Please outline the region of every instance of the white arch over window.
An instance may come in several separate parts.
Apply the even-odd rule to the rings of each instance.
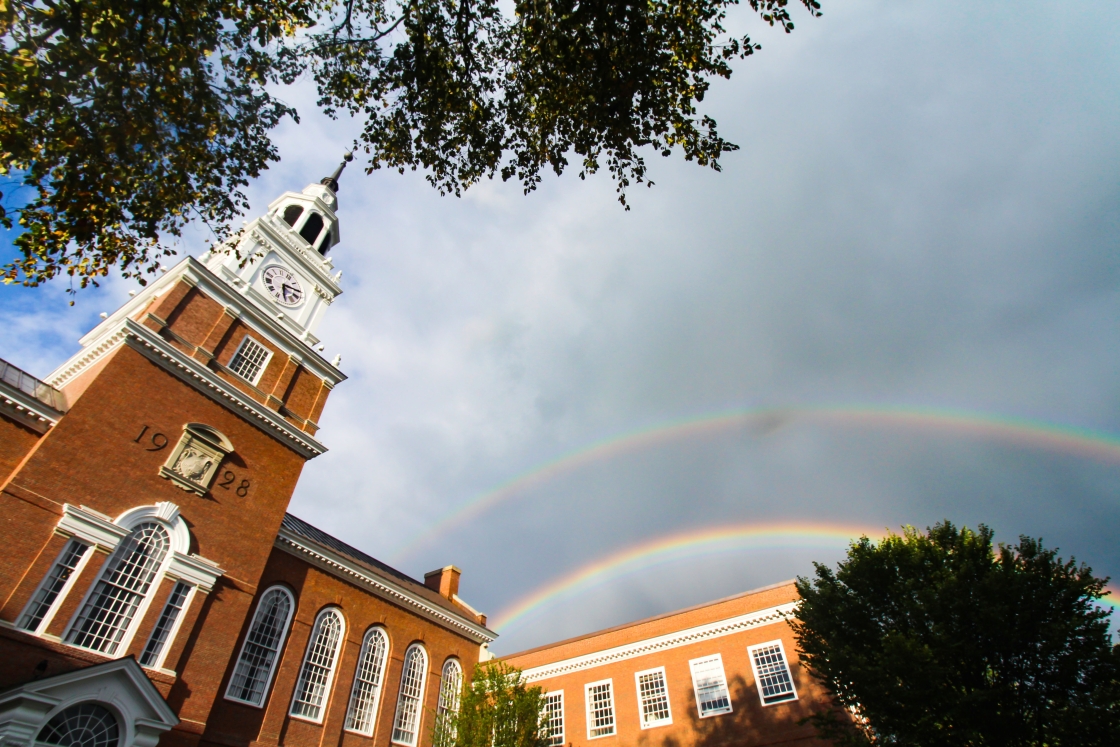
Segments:
[[[391,739],[392,743],[413,747],[417,744],[422,711],[423,696],[425,690],[428,665],[427,653],[421,644],[415,643],[408,648],[405,654],[396,712]]]
[[[387,633],[383,628],[375,627],[369,630],[364,637],[349,703],[345,729],[366,736],[373,736],[387,658],[390,646]]]
[[[225,695],[227,699],[255,706],[262,706],[274,675],[280,652],[286,638],[295,605],[294,596],[285,586],[278,585],[269,588],[261,595],[240,652]]]
[[[456,658],[449,658],[445,663],[442,670],[439,696],[437,706],[434,742],[435,747],[451,747],[454,743],[457,732],[454,721],[459,711],[463,680],[463,668]]]
[[[290,715],[320,723],[323,719],[345,630],[345,622],[339,609],[331,607],[320,612],[313,627],[290,709]]]

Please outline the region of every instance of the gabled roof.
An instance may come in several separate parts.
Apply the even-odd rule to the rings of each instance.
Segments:
[[[436,616],[444,624],[451,622],[458,633],[467,632],[481,641],[493,641],[497,635],[478,622],[470,612],[419,581],[376,559],[358,549],[290,514],[285,514],[281,527],[280,539],[284,540],[286,533],[327,551],[357,570],[387,585],[387,591],[400,592],[415,601],[419,607],[430,607],[439,612]],[[353,582],[352,573],[344,577]],[[393,599],[398,605],[401,600]]]

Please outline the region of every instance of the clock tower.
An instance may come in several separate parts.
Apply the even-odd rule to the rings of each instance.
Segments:
[[[286,192],[269,205],[267,213],[248,223],[231,245],[207,253],[201,259],[208,269],[282,324],[289,331],[309,346],[317,345],[318,339],[314,333],[326,309],[342,291],[339,285],[342,271],[335,271],[330,250],[341,241],[336,213],[338,178],[353,155],[349,154],[332,175],[297,192]]]

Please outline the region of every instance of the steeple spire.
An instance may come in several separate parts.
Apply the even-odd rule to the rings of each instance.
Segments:
[[[338,180],[347,163],[353,160],[353,156],[352,152],[347,152],[344,156],[343,160],[335,171],[331,176],[323,178],[320,183],[328,187],[333,192],[337,194],[339,190],[339,185]]]

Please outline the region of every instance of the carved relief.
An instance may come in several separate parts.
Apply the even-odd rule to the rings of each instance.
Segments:
[[[160,475],[182,489],[202,495],[208,491],[222,461],[233,449],[232,445],[224,435],[212,427],[196,423],[189,423],[184,426],[184,431],[177,445],[160,470]]]

